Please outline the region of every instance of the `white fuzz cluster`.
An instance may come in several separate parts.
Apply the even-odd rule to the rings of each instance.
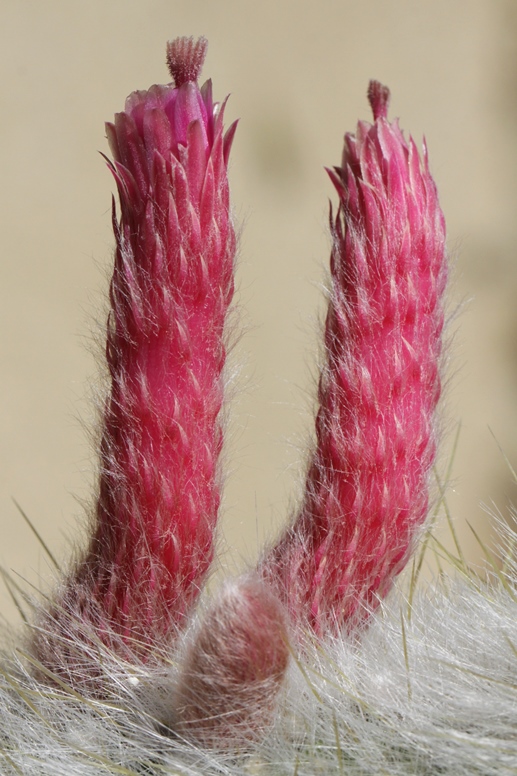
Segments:
[[[22,648],[5,649],[0,669],[0,772],[6,776],[95,776],[109,774],[160,776],[176,774],[279,774],[309,776],[320,774],[401,774],[507,775],[517,772],[517,566],[509,559],[484,583],[464,568],[458,579],[438,582],[418,594],[401,584],[372,615],[368,625],[353,636],[341,635],[320,643],[309,638],[300,648],[291,647],[291,662],[273,718],[261,736],[254,734],[238,748],[215,749],[182,739],[181,732],[168,730],[161,721],[164,704],[173,704],[185,648],[180,645],[176,654],[162,655],[155,661],[122,663],[101,643],[74,644],[73,655],[85,650],[85,666],[95,658],[98,667],[96,688],[82,694],[40,665]],[[517,545],[517,534],[508,533],[508,546]],[[194,620],[189,631],[195,633],[199,626]]]

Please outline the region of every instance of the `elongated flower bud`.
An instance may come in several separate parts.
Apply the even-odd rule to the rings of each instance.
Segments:
[[[217,468],[223,435],[218,418],[222,402],[222,371],[225,359],[223,333],[226,313],[232,298],[235,238],[230,216],[227,165],[235,124],[223,135],[223,107],[213,103],[210,80],[200,89],[196,82],[205,57],[206,40],[178,39],[168,45],[167,61],[175,84],[159,85],[129,95],[125,108],[106,128],[114,162],[108,162],[117,184],[120,203],[120,221],[112,210],[116,241],[115,264],[111,285],[106,354],[112,386],[104,410],[99,492],[94,530],[87,554],[68,583],[62,606],[92,623],[104,641],[110,633],[154,644],[181,622],[197,597],[212,558],[214,530],[220,501]]]
[[[263,560],[263,571],[288,602],[293,617],[309,623],[317,631],[359,619],[387,591],[407,560],[415,532],[425,519],[428,503],[427,479],[436,449],[432,418],[440,393],[439,367],[443,321],[442,296],[446,280],[444,219],[429,170],[426,149],[422,160],[412,139],[405,140],[396,122],[387,121],[389,90],[371,81],[368,94],[375,123],[359,122],[356,135],[346,134],[342,166],[328,172],[341,199],[337,216],[330,219],[333,242],[331,261],[332,285],[325,328],[326,361],[319,383],[320,407],[316,421],[316,447],[307,475],[305,497],[295,523]]]

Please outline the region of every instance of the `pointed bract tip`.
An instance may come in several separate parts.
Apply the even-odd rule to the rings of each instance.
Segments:
[[[387,118],[390,98],[390,89],[376,80],[370,80],[367,95],[373,114],[375,121],[379,118]]]
[[[205,58],[208,45],[208,40],[204,37],[200,37],[195,41],[193,37],[179,37],[167,43],[166,61],[172,78],[176,87],[188,82],[196,82],[200,74]]]

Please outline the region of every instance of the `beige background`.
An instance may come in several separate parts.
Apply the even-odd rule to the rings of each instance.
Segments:
[[[89,498],[94,459],[84,428],[93,422],[88,386],[95,383],[96,365],[89,351],[96,320],[103,321],[103,294],[111,260],[110,197],[114,185],[97,151],[107,151],[102,123],[122,107],[129,91],[167,80],[164,58],[165,39],[182,34],[205,34],[211,43],[203,75],[212,77],[218,98],[232,92],[227,118],[241,117],[231,168],[235,217],[243,228],[237,283],[243,335],[233,358],[240,371],[232,411],[221,562],[233,569],[256,555],[258,545],[281,523],[294,500],[311,427],[318,321],[323,311],[321,287],[328,255],[327,200],[333,191],[322,167],[339,162],[343,131],[354,129],[358,117],[370,118],[365,93],[369,77],[384,81],[393,91],[391,114],[419,140],[425,130],[432,166],[448,222],[449,245],[455,266],[451,306],[469,300],[453,331],[451,382],[445,414],[448,429],[463,421],[449,501],[459,527],[468,519],[486,534],[489,522],[479,504],[493,499],[504,512],[515,492],[508,469],[490,433],[489,426],[512,461],[517,462],[516,418],[517,166],[517,0],[263,0],[87,0],[2,0],[0,8],[1,113],[0,134],[1,293],[0,360],[0,561],[35,583],[49,572],[40,547],[16,512],[11,496],[20,502],[58,556],[65,559],[83,513],[79,500]],[[13,621],[15,610],[2,590],[0,608]],[[475,544],[467,530],[464,541],[469,557],[475,557]]]

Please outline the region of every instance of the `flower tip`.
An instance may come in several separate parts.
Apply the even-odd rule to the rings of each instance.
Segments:
[[[196,82],[202,69],[208,45],[208,40],[204,37],[199,37],[196,41],[192,37],[179,37],[167,43],[166,62],[175,85],[178,89],[182,84],[189,82]]]
[[[387,118],[390,98],[390,89],[376,80],[370,80],[367,95],[373,114],[375,121],[379,118]]]

